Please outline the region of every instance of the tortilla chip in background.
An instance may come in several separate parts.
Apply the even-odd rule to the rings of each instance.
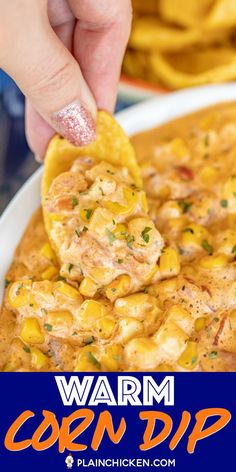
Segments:
[[[177,51],[190,46],[204,44],[215,41],[218,41],[219,37],[219,30],[203,30],[201,26],[197,28],[182,29],[174,26],[170,26],[156,17],[145,16],[143,17],[134,19],[131,34],[129,41],[129,46],[134,49],[140,51],[158,51],[162,52],[169,51]],[[228,32],[222,33],[221,31],[221,39],[229,34]]]
[[[211,29],[218,28],[226,29],[227,28],[235,27],[236,23],[236,0],[216,0],[205,22],[205,26]]]
[[[162,18],[168,22],[172,22],[181,26],[187,27],[200,25],[202,21],[207,15],[211,8],[214,4],[216,0],[159,0],[159,11]],[[221,1],[224,2],[224,0]]]
[[[158,12],[159,4],[159,0],[149,0],[145,2],[142,0],[132,0],[132,5],[134,12],[134,13],[141,14],[155,14]]]
[[[75,159],[81,156],[87,155],[95,158],[99,161],[103,160],[115,165],[126,166],[129,170],[131,175],[134,179],[136,185],[142,187],[141,173],[137,164],[134,150],[128,138],[121,127],[111,115],[103,111],[99,111],[97,123],[97,136],[96,140],[87,146],[79,147],[73,145],[66,140],[58,135],[54,136],[50,142],[46,153],[44,167],[42,186],[42,194],[43,198],[47,194],[53,179],[63,172],[68,170]]]
[[[230,47],[210,47],[202,50],[185,50],[176,54],[163,54],[153,53],[150,58],[151,66],[157,80],[162,82],[172,89],[188,87],[199,85],[206,83],[215,83],[229,81],[236,78],[236,52],[234,48]]]

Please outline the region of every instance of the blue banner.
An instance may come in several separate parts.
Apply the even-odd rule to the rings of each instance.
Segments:
[[[108,469],[133,471],[137,468],[143,470],[203,471],[230,471],[234,469],[236,426],[235,396],[236,390],[236,374],[232,373],[213,374],[201,373],[188,373],[169,374],[148,372],[150,373],[101,374],[1,373],[0,378],[1,399],[0,430],[0,471],[29,471],[104,470]]]

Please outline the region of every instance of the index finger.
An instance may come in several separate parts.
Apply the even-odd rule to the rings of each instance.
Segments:
[[[79,63],[82,73],[94,96],[97,103],[98,108],[113,112],[116,96],[121,66],[130,31],[132,15],[131,3],[130,0],[96,0],[68,0],[74,14],[78,20],[75,28],[73,49],[74,55]]]

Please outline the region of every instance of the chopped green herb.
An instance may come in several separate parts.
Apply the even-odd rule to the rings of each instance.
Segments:
[[[213,252],[213,247],[209,244],[207,240],[203,240],[202,244],[202,248],[207,251],[211,256]]]
[[[189,233],[194,234],[194,230],[192,228],[188,227],[187,227],[182,231],[185,232],[191,232]]]
[[[119,259],[116,261],[120,264],[124,263],[123,262],[123,259]]]
[[[51,324],[45,323],[44,326],[45,329],[50,332],[50,330],[51,332],[53,328]]]
[[[227,208],[228,206],[228,200],[224,199],[220,201],[220,205],[224,208]]]
[[[90,219],[93,212],[93,210],[91,209],[84,209],[84,211],[86,214],[86,219],[89,220]]]
[[[191,363],[192,365],[196,363],[197,359],[196,355],[195,357],[194,355],[191,360]]]
[[[135,240],[134,236],[129,234],[128,234],[126,238],[127,244],[127,246],[131,249],[132,249],[132,245]]]
[[[27,353],[30,353],[31,351],[29,347],[27,346],[23,346],[23,350]]]
[[[236,245],[234,245],[231,252],[234,253],[236,252]]]
[[[94,336],[90,335],[92,336],[88,336],[84,341],[84,344],[87,345],[88,345],[92,344],[95,340]]]
[[[101,365],[100,363],[92,353],[93,352],[88,352],[87,355],[88,361],[93,364],[96,368],[100,370],[101,369]]]
[[[104,196],[105,195],[103,190],[102,187],[99,187],[99,189],[101,192],[102,196]]]
[[[142,230],[141,235],[143,239],[146,242],[144,243],[148,243],[150,238],[149,234],[148,234],[151,230],[153,228],[149,227],[145,227],[143,231]]]
[[[111,290],[114,294],[115,293],[117,289],[115,288],[111,288]]]
[[[60,275],[58,275],[58,278],[57,276],[56,281],[66,281],[66,278]]]
[[[218,354],[217,351],[211,351],[209,354],[209,358],[211,359],[215,359],[216,358]]]
[[[74,336],[78,334],[75,330],[72,334],[72,336]]]
[[[29,306],[32,307],[35,305],[32,303],[30,303]]]
[[[112,221],[115,226],[116,224],[116,223],[114,219]]]
[[[116,173],[114,172],[113,172],[108,169],[105,171],[111,175],[114,175]]]
[[[219,321],[219,318],[218,317],[214,317],[214,321],[217,322]]]
[[[81,234],[81,231],[76,229],[75,232],[78,238],[80,238]]]
[[[72,209],[73,209],[78,205],[78,201],[77,197],[73,196],[71,199],[72,205]]]
[[[71,273],[72,268],[73,270],[74,265],[70,263],[69,265],[68,263],[68,272]]]
[[[82,230],[83,232],[87,232],[88,231],[88,227],[84,226]]]
[[[106,229],[106,234],[109,240],[109,243],[111,246],[116,239],[116,236],[107,228]]]
[[[11,282],[9,279],[5,279],[5,288],[7,288]]]
[[[177,202],[178,204],[181,208],[183,212],[183,213],[187,213],[191,207],[192,205],[192,203],[188,202],[187,202],[184,200],[180,200]]]

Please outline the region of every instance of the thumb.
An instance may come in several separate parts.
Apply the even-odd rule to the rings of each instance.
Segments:
[[[32,17],[24,18],[30,15],[30,8],[20,17],[25,19],[15,26],[16,45],[7,47],[7,52],[0,60],[0,66],[14,79],[33,106],[51,127],[75,145],[85,145],[92,141],[95,137],[96,104],[93,97],[83,77],[78,64],[71,54],[56,35],[50,25],[47,16],[46,11]]]

